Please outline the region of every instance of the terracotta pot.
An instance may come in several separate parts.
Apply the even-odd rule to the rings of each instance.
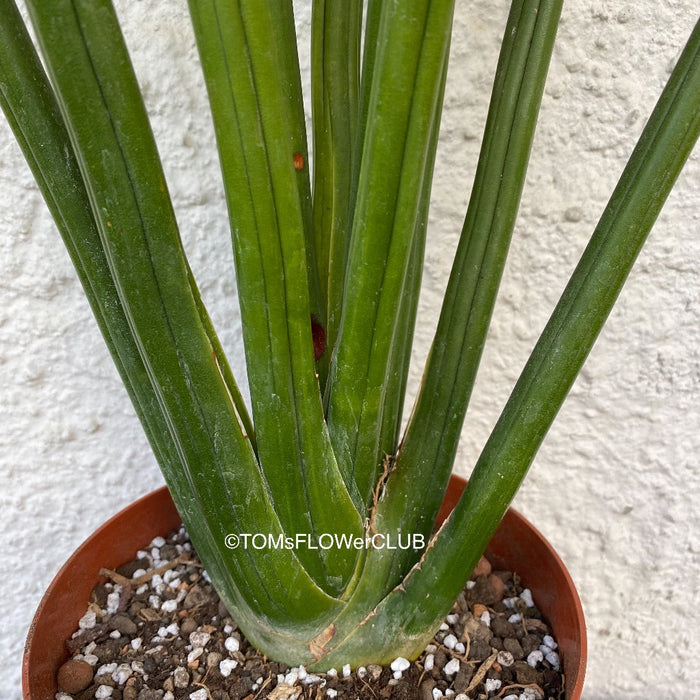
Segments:
[[[64,643],[72,634],[85,611],[92,589],[101,579],[98,573],[101,567],[113,569],[133,559],[135,553],[154,538],[178,527],[181,521],[167,490],[163,487],[143,497],[111,518],[81,545],[56,575],[41,601],[28,633],[23,659],[22,678],[23,697],[27,700],[53,700],[57,691],[56,676],[59,667],[68,657]],[[557,554],[537,530],[519,514],[510,509],[489,546],[488,552],[495,567],[517,571],[532,592],[536,603],[550,623],[559,645],[566,676],[567,699],[579,700],[582,690],[586,658],[586,636],[582,608],[571,578]],[[464,480],[453,476],[441,513],[441,518],[452,509],[465,485]]]

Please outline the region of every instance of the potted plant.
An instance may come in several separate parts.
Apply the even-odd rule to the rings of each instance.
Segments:
[[[474,187],[424,380],[406,431],[399,433],[420,279],[432,169],[447,65],[453,2],[369,2],[362,40],[362,3],[316,4],[313,34],[314,176],[311,180],[292,12],[289,3],[191,0],[190,7],[214,119],[231,222],[252,407],[249,416],[186,261],[143,104],[113,10],[105,0],[28,3],[50,83],[11,0],[1,0],[0,99],[54,215],[181,515],[220,594],[250,640],[272,657],[317,668],[414,657],[421,651],[453,602],[511,501],[610,309],[700,129],[700,29],[696,27],[581,260],[453,511],[435,535],[430,535],[446,488],[513,228],[561,3],[514,1],[508,18]],[[321,533],[334,541],[410,535],[428,546],[395,550],[330,546],[229,550],[226,545],[230,533],[262,533],[273,538]]]

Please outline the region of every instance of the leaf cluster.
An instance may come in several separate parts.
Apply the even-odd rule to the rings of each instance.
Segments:
[[[443,305],[418,397],[404,434],[401,425],[426,240],[431,184],[448,65],[454,0],[313,0],[311,130],[307,136],[292,3],[287,0],[189,0],[189,5],[214,123],[228,207],[243,328],[252,411],[245,404],[189,268],[143,101],[114,9],[109,0],[32,0],[27,3],[46,71],[12,0],[0,0],[0,101],[49,206],[186,525],[220,594],[247,636],[271,657],[321,668],[347,663],[355,665],[417,655],[448,610],[510,503],[610,310],[629,270],[700,131],[700,28],[696,26],[590,241],[473,471],[468,487],[450,517],[432,534],[450,474],[513,231],[562,0],[513,0],[505,29],[475,179]],[[425,549],[373,547],[226,547],[230,533],[261,533],[276,542],[301,534],[357,541],[417,535],[429,544]],[[313,173],[307,141],[313,139]]]

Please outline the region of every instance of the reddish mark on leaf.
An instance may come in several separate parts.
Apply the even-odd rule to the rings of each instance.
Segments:
[[[331,623],[331,625],[325,629],[309,642],[308,647],[311,653],[317,661],[319,660],[330,651],[325,647],[332,639],[335,635],[337,631],[335,624]]]
[[[293,157],[293,161],[295,170],[300,171],[304,169],[305,164],[305,160],[303,154],[299,153],[295,153]]]
[[[316,361],[324,354],[326,347],[326,336],[325,331],[321,324],[318,323],[312,314],[311,319],[312,334],[314,351],[314,358]]]

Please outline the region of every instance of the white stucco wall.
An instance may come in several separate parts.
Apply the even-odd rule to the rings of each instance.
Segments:
[[[700,407],[700,154],[696,149],[599,341],[517,499],[517,505],[555,543],[579,587],[589,626],[590,658],[585,697],[590,700],[690,697],[700,646],[700,515]],[[19,668],[23,640],[33,611],[55,571],[77,545],[110,514],[163,482],[96,329],[66,256],[4,120],[0,120],[0,499],[5,539],[0,594],[0,697],[19,698]],[[696,18],[694,0],[573,0],[565,7],[519,219],[479,383],[468,417],[457,469],[466,474],[597,219],[665,78]],[[242,365],[242,350],[228,256],[227,233],[205,105],[184,3],[118,1],[159,139],[186,244],[235,369]],[[454,53],[433,207],[417,358],[425,355],[467,198],[507,4],[458,1]]]

